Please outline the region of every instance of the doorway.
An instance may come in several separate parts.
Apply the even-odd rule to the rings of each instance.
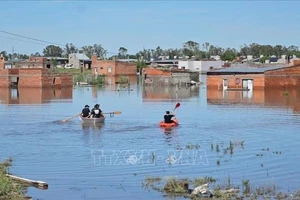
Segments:
[[[251,90],[252,92],[253,88],[253,79],[243,79],[242,81],[242,85],[243,89],[248,89],[250,91]]]
[[[242,82],[242,88],[244,89],[243,92],[243,98],[252,98],[253,94],[253,79],[243,79]]]
[[[223,90],[227,90],[228,86],[228,80],[227,79],[223,79]]]

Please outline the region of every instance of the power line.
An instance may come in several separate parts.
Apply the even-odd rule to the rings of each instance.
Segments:
[[[3,33],[19,37],[31,40],[34,40],[32,41],[27,41],[21,40],[14,38],[7,37],[3,36],[0,36],[1,37],[13,40],[20,41],[24,42],[37,44],[44,45],[48,44],[61,46],[64,47],[66,46],[64,45],[59,43],[55,43],[43,40],[38,39],[25,36],[17,34],[2,30],[0,30],[1,33]],[[113,52],[111,52],[107,51],[106,54],[111,55],[116,55],[119,53]],[[33,42],[33,41],[37,41],[38,42]]]
[[[27,41],[14,38],[4,36],[0,36],[0,37],[12,40],[24,42],[29,43],[37,44],[45,46],[46,44],[35,42],[31,41]]]
[[[43,40],[33,38],[25,36],[24,36],[17,34],[1,30],[0,31],[0,32],[11,35],[24,38],[31,40],[32,40],[36,41],[50,44],[54,44],[56,45],[65,47],[65,45],[57,43],[55,43]]]

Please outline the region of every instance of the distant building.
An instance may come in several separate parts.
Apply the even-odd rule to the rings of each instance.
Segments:
[[[93,55],[92,58],[92,74],[95,75],[117,76],[120,75],[135,75],[136,77],[137,71],[137,67],[136,63],[129,62],[125,62],[113,60],[98,60],[98,59],[96,55]]]
[[[172,60],[153,60],[149,62],[147,62],[144,64],[151,66],[169,67],[178,67],[178,61],[180,60],[174,59]]]
[[[16,59],[8,61],[7,60],[4,64],[4,68],[6,69],[15,68],[47,68],[47,58],[43,57],[31,57],[27,60],[20,60]]]
[[[78,69],[82,67],[87,69],[91,69],[92,62],[90,58],[84,54],[80,53],[71,53],[73,54],[69,54],[69,64],[73,66],[71,67]]]
[[[237,68],[229,68],[212,71],[207,73],[207,89],[228,90],[244,90],[251,91],[256,89],[273,88],[296,87],[297,89],[300,85],[300,75],[297,73],[300,69],[300,60],[298,61],[294,60],[291,66],[286,66],[284,67],[279,65],[264,67]]]
[[[212,70],[216,69],[220,69],[223,67],[224,63],[225,62],[220,60],[216,61],[204,61],[186,60],[181,60],[179,61],[178,62],[178,69],[187,69],[191,71],[203,73],[205,73]]]
[[[133,63],[138,61],[138,59],[117,59],[117,61],[126,62],[132,62]]]
[[[64,66],[68,63],[69,59],[64,57],[46,57],[47,59],[47,68],[55,67],[60,68],[66,67]]]

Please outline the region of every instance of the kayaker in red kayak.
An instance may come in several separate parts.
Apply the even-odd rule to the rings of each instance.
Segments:
[[[164,123],[168,123],[166,124],[172,123],[176,123],[171,119],[176,116],[175,115],[174,113],[170,113],[170,111],[166,111],[166,114],[164,116]]]

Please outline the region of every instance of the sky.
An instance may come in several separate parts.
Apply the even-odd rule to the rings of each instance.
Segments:
[[[0,17],[1,21],[0,30],[28,37],[60,44],[72,43],[80,48],[85,45],[101,44],[111,54],[116,54],[121,46],[128,49],[128,53],[133,54],[144,48],[155,48],[159,46],[164,49],[169,48],[181,48],[184,42],[191,40],[202,44],[206,42],[221,47],[231,47],[239,49],[240,45],[254,43],[275,45],[279,44],[287,46],[293,45],[300,46],[300,14],[299,10],[300,1],[222,1],[195,1],[170,1],[166,0],[158,1],[113,1],[102,1],[98,0],[90,1],[47,0],[31,1],[1,0],[1,8]],[[0,32],[0,51],[4,50],[11,54],[13,48],[15,53],[29,54],[42,51],[48,44],[42,44],[38,42],[18,37]]]

